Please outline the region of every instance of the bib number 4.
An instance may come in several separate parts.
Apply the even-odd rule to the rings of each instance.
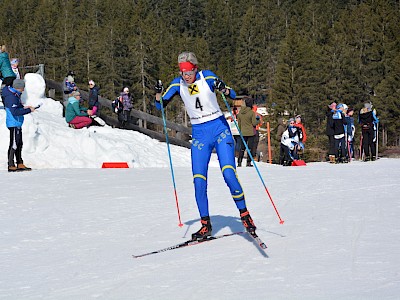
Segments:
[[[201,104],[199,97],[196,97],[195,108],[197,109],[201,109],[199,110],[203,111],[203,106]]]

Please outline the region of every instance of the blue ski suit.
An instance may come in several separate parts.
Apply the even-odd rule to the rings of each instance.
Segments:
[[[246,208],[244,193],[236,173],[234,150],[234,141],[228,124],[217,102],[214,87],[214,81],[218,78],[212,71],[206,70],[197,72],[195,81],[191,84],[187,84],[181,77],[174,78],[168,87],[162,97],[164,106],[166,106],[175,95],[180,95],[184,102],[192,124],[192,144],[191,149],[192,171],[195,190],[195,196],[199,212],[201,217],[209,216],[209,211],[207,191],[207,179],[208,167],[212,152],[215,147],[220,166],[224,179],[230,190],[233,199],[238,209],[242,209]],[[230,91],[229,97],[233,99],[236,98],[236,93],[228,87]],[[161,109],[161,104],[156,99],[155,104],[158,109]]]

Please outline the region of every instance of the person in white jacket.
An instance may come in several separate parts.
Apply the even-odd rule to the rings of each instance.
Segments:
[[[294,119],[290,119],[289,122],[288,128],[286,129],[282,135],[280,147],[284,153],[283,161],[279,163],[286,166],[291,166],[292,161],[298,159],[297,151],[298,149],[300,139],[299,138],[299,131],[298,127],[295,126],[295,122]]]

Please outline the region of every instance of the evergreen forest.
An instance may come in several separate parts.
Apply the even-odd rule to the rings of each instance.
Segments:
[[[127,85],[134,95],[136,109],[153,113],[154,85],[157,78],[167,83],[178,75],[177,56],[181,51],[191,51],[197,54],[200,69],[211,69],[240,95],[251,95],[260,106],[266,106],[270,114],[268,118],[273,128],[278,117],[301,115],[311,143],[318,147],[325,147],[325,115],[330,102],[344,103],[355,109],[355,119],[364,102],[372,102],[380,121],[379,127],[383,145],[396,146],[400,144],[400,0],[117,0],[0,0],[0,44],[5,44],[11,57],[19,57],[21,67],[44,63],[46,78],[61,82],[69,70],[74,70],[78,86],[87,90],[87,81],[92,78],[101,89],[101,95],[112,100]],[[182,109],[182,101],[174,101],[168,108],[169,117],[179,116]],[[359,139],[359,126],[356,133]]]

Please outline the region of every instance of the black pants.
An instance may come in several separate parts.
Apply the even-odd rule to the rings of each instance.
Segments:
[[[335,155],[337,154],[337,150],[335,146],[335,140],[334,135],[328,135],[329,144],[328,149],[328,155]]]
[[[251,153],[253,149],[253,145],[255,136],[244,136],[244,140],[248,147],[250,151]],[[244,152],[246,148],[243,142],[242,141],[241,148],[239,155],[238,162],[241,163],[243,159],[244,155]],[[249,154],[247,157],[247,162],[249,163],[251,162],[251,158]],[[252,153],[251,154],[254,158],[254,153]]]
[[[22,128],[16,127],[11,127],[9,128],[10,132],[10,142],[8,152],[8,166],[15,166],[14,156],[16,159],[16,163],[19,164],[23,164],[22,155],[22,148],[23,144],[22,137]]]
[[[371,126],[372,127],[367,130],[362,130],[362,145],[365,156],[365,157],[369,157],[371,155],[370,154],[374,157],[376,157],[376,146],[375,131],[373,127]]]
[[[131,111],[129,110],[123,110],[122,112],[118,114],[118,119],[120,123],[120,127],[122,128],[126,128],[125,127],[130,118],[130,115]]]
[[[335,139],[335,148],[336,150],[335,157],[344,158],[348,156],[346,152],[347,147],[345,139],[345,137],[343,137],[339,139]]]
[[[280,146],[280,151],[283,152],[283,160],[280,159],[280,164],[282,165],[286,165],[284,164],[290,165],[291,162],[298,159],[297,148],[296,149],[297,145],[296,145],[293,150],[290,150],[289,147],[281,143]]]

